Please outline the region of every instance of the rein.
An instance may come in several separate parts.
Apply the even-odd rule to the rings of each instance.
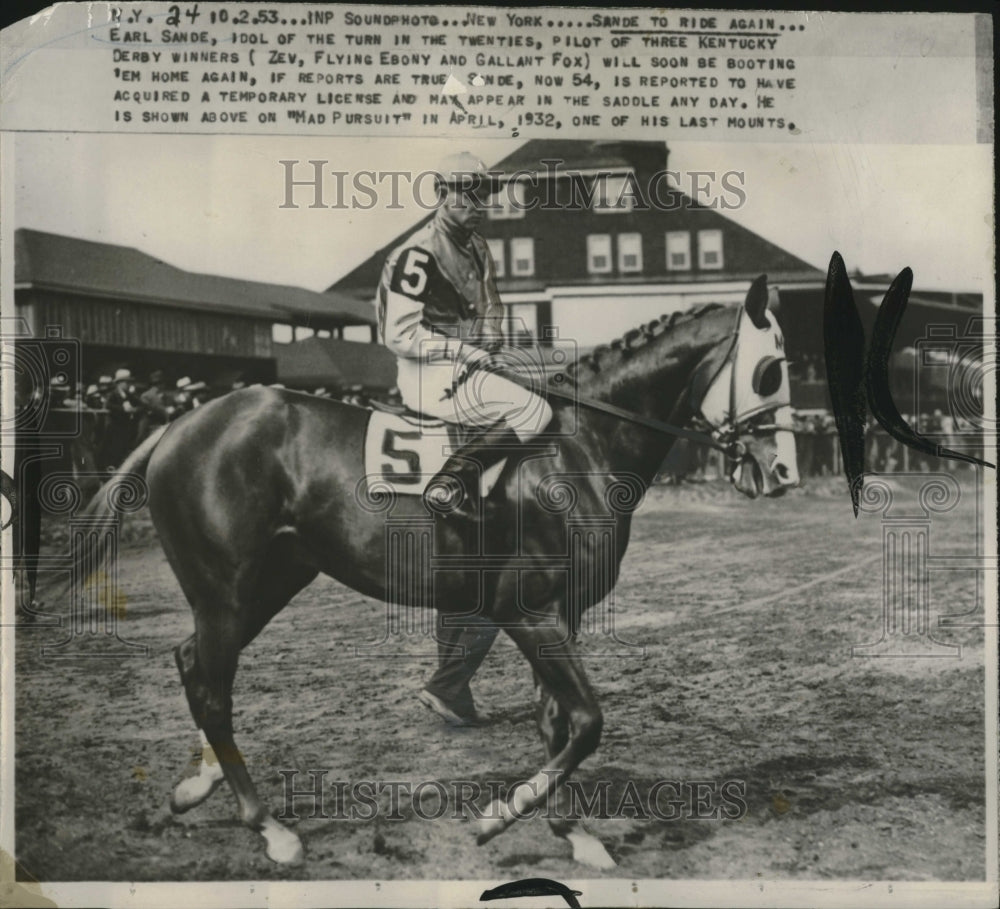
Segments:
[[[516,373],[494,367],[491,370],[534,393],[563,399],[584,407],[610,415],[663,434],[675,436],[707,446],[724,454],[727,458],[738,459],[741,455],[735,425],[730,432],[723,428],[709,427],[726,441],[721,441],[713,434],[686,427],[681,427],[634,412],[600,400],[552,387],[549,383],[542,389],[537,389]],[[738,329],[734,329],[731,335],[730,349],[718,370],[716,376],[733,357],[738,340]]]
[[[713,425],[702,416],[699,408],[695,418],[707,431],[695,428],[681,427],[622,408],[612,404],[571,391],[555,388],[548,384],[542,389],[537,389],[519,375],[495,367],[491,370],[537,394],[559,398],[618,418],[663,434],[680,437],[723,453],[731,461],[739,461],[747,451],[740,437],[743,433],[752,435],[776,430],[793,428],[778,425],[772,421],[767,423],[754,423],[735,413],[737,396],[735,360],[739,342],[739,330],[742,307],[737,309],[736,324],[730,334],[727,354],[708,383],[709,388],[728,364],[733,363],[729,394],[729,412],[725,421],[719,425]]]
[[[543,390],[546,396],[557,397],[610,415],[661,433],[687,439],[695,443],[703,444],[728,455],[732,448],[732,444],[722,444],[711,435],[697,430],[681,427],[636,413],[606,402],[547,386]],[[504,371],[503,377],[518,380]],[[524,382],[517,382],[525,387],[530,387]]]

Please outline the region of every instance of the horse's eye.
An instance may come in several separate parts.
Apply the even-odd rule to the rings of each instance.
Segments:
[[[765,357],[756,365],[752,379],[752,387],[754,392],[761,397],[769,397],[777,393],[782,383],[781,361],[773,357]]]

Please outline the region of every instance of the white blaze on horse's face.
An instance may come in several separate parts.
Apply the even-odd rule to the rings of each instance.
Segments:
[[[773,314],[765,315],[766,327],[757,327],[745,308],[741,308],[734,356],[729,358],[710,386],[702,402],[701,415],[714,427],[733,427],[743,456],[736,462],[732,478],[739,490],[753,498],[762,493],[769,496],[778,495],[799,482],[790,400],[790,387],[782,333]]]

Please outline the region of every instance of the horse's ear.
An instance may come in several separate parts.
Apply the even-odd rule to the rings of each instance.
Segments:
[[[767,309],[772,313],[780,316],[781,300],[778,287],[771,284],[768,288],[768,298]]]
[[[770,325],[765,315],[769,296],[766,273],[755,279],[748,291],[744,305],[746,312],[755,326],[761,329],[765,329]]]

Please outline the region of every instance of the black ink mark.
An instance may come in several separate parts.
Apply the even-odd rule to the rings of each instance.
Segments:
[[[559,895],[564,898],[571,909],[580,909],[580,904],[576,897],[581,895],[580,891],[571,890],[564,884],[549,879],[533,878],[510,882],[489,890],[484,891],[480,897],[480,901],[535,896]]]
[[[896,332],[904,314],[912,285],[913,276],[911,268],[904,268],[895,278],[884,297],[877,314],[867,360],[864,355],[865,337],[844,262],[836,250],[831,259],[826,282],[824,317],[824,343],[827,377],[854,513],[857,518],[863,481],[865,429],[867,408],[892,438],[923,454],[967,462],[991,468],[996,466],[982,459],[946,448],[919,435],[903,418],[893,400],[889,384],[889,363]]]
[[[18,503],[16,485],[13,479],[4,472],[0,470],[0,480],[2,480],[2,496],[8,500],[10,512],[7,522],[0,525],[0,531],[4,530],[14,522],[16,516]]]
[[[865,395],[864,331],[857,309],[844,262],[839,253],[835,251],[830,262],[826,283],[824,313],[824,345],[828,386],[833,406],[845,471],[849,485],[855,517],[857,516],[864,468],[864,438],[867,413]]]
[[[869,407],[877,420],[894,439],[922,453],[943,458],[959,460],[992,468],[994,465],[978,458],[946,448],[919,435],[904,419],[893,401],[889,386],[889,360],[896,331],[900,323],[907,304],[912,284],[912,271],[906,267],[892,283],[884,298],[877,315],[867,363],[867,391]]]

